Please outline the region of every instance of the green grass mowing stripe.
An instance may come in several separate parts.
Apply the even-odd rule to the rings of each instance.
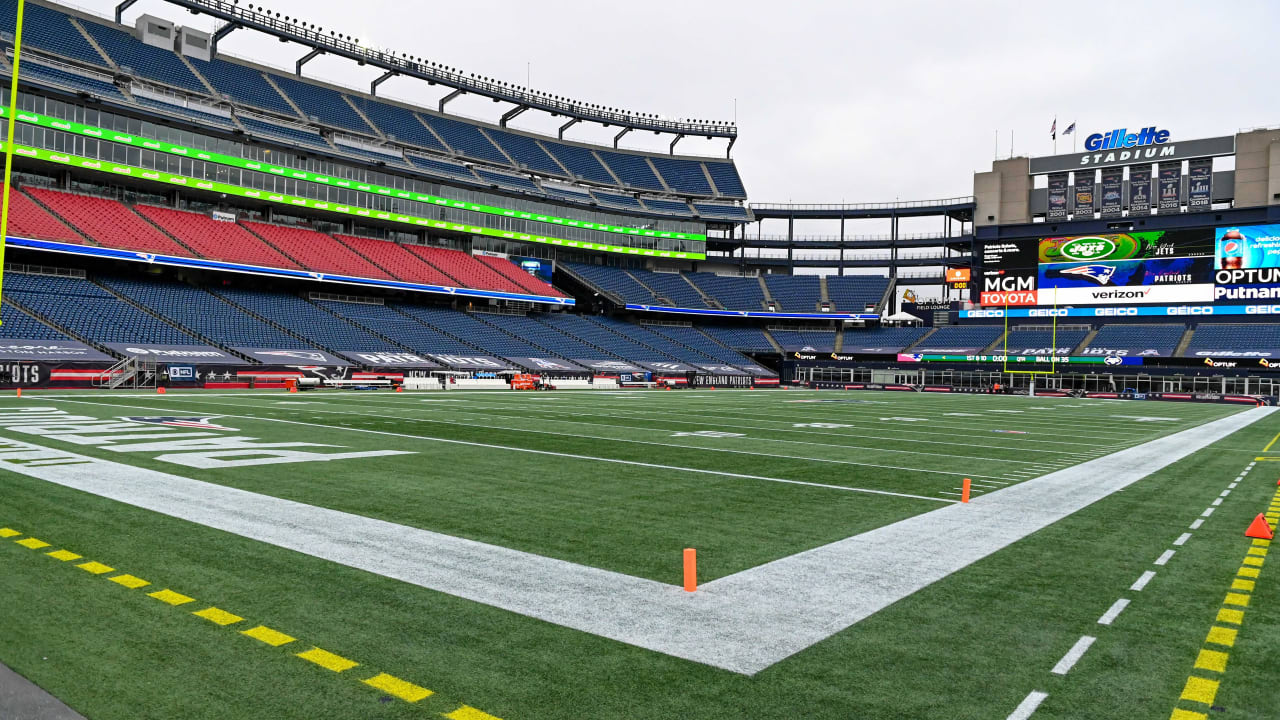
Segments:
[[[893,437],[873,435],[829,432],[791,427],[772,427],[765,425],[746,425],[706,420],[696,412],[688,412],[682,408],[680,413],[693,419],[686,420],[668,415],[658,417],[636,413],[624,415],[613,412],[572,412],[558,406],[554,408],[537,407],[528,409],[539,414],[514,416],[506,415],[490,415],[496,417],[516,419],[557,419],[549,416],[569,415],[575,417],[609,418],[627,420],[649,420],[668,424],[704,427],[711,423],[718,428],[763,430],[808,436],[816,436],[858,439],[880,439],[931,445],[944,445],[964,447],[973,447],[973,442],[957,442],[941,440],[917,439],[904,440],[901,436]],[[407,401],[392,401],[388,399],[360,397],[347,399],[348,402],[359,404],[375,404],[387,407],[403,407]],[[1078,451],[1017,447],[1013,446],[989,444],[985,447],[1016,449],[1020,452],[1075,455]],[[480,405],[482,411],[490,409],[511,410],[509,405]],[[435,412],[455,412],[447,408],[435,407],[428,410]],[[589,409],[585,406],[574,406],[574,408]],[[466,407],[477,407],[473,404]]]
[[[875,489],[828,484],[706,469],[685,467],[620,459],[476,442],[366,428],[359,428],[278,418],[267,418],[242,414],[225,414],[221,417],[239,418],[286,424],[428,441],[590,461],[621,464],[664,470],[714,475],[719,476],[825,488],[829,489],[899,497],[945,503],[950,501],[935,497]],[[809,458],[661,443],[602,438],[607,440],[703,451],[709,451],[819,462],[836,463],[869,467],[953,476],[964,475],[956,472],[834,460]],[[63,400],[62,402],[73,402],[92,405],[101,405],[95,402]],[[156,410],[160,408],[127,405],[135,409]],[[393,416],[384,416],[400,420],[413,419]],[[538,432],[525,429],[518,432]],[[985,477],[971,473],[970,477]],[[556,435],[568,435],[561,433],[549,433]]]
[[[474,446],[502,450],[642,466],[660,469],[810,485],[821,484],[704,469],[664,465],[597,456],[574,454],[528,448],[387,431],[233,413],[225,413],[222,417],[237,418],[376,434],[430,441]],[[760,457],[854,466],[951,476],[962,476],[1000,480],[1004,477],[969,472],[912,467],[826,458],[817,458],[671,443],[664,443],[618,438],[599,437],[611,442]],[[582,438],[593,436],[513,428],[488,428],[520,433]],[[873,493],[937,500],[937,498],[873,489],[830,485],[830,487]],[[386,415],[368,415],[388,420],[416,420],[410,417]],[[147,410],[173,409],[129,405],[124,407]],[[314,410],[321,413],[352,415],[351,411],[334,411]],[[244,408],[243,403],[204,403]],[[61,400],[67,402],[95,405],[103,404],[87,401]],[[478,427],[475,425],[459,424],[464,427]]]

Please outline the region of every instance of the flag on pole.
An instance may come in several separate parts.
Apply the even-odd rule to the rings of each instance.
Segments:
[[[1051,138],[1056,141],[1056,117],[1055,117],[1051,126]]]
[[[1067,128],[1061,133],[1065,136],[1071,134],[1075,131],[1076,124],[1073,120],[1073,122],[1069,124]]]

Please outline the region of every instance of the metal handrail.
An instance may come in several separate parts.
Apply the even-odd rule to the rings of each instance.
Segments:
[[[319,30],[243,7],[227,0],[168,0],[195,12],[202,12],[240,26],[252,28],[326,52],[330,52],[387,70],[523,106],[579,119],[644,130],[697,136],[737,138],[736,123],[714,121],[672,121],[654,115],[607,108],[469,74],[465,75],[456,69],[399,53],[371,49],[332,33],[326,36]]]

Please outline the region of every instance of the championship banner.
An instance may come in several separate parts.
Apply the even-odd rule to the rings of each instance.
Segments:
[[[1076,170],[1074,189],[1074,219],[1089,219],[1093,217],[1095,201],[1094,193],[1095,187],[1095,170]]]
[[[175,361],[208,365],[212,364],[227,365],[245,365],[246,361],[213,347],[200,345],[188,346],[133,343],[104,343],[105,346],[122,355],[131,357],[161,361]]]
[[[1171,214],[1181,212],[1181,163],[1159,163],[1158,201],[1157,214]]]
[[[7,339],[0,341],[0,360],[27,360],[62,361],[105,361],[109,364],[114,361],[111,357],[80,342],[68,340]]]
[[[1047,207],[1046,221],[1066,221],[1068,214],[1068,173],[1052,173],[1048,176]]]
[[[1212,158],[1189,160],[1188,173],[1188,211],[1203,211],[1211,209],[1212,201],[1212,170],[1213,162]]]
[[[1101,218],[1106,219],[1121,218],[1123,209],[1123,167],[1105,168],[1101,172]]]
[[[1150,166],[1146,165],[1138,167],[1131,167],[1129,171],[1129,200],[1128,204],[1130,216],[1150,214],[1152,197],[1151,190],[1152,171]]]
[[[232,349],[267,365],[308,366],[351,366],[350,362],[325,352],[317,350],[290,350],[267,348],[233,346]]]

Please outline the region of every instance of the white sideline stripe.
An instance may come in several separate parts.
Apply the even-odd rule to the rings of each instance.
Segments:
[[[1223,501],[1221,497],[1214,499],[1211,504],[1213,506],[1220,506]]]
[[[1203,519],[1197,519],[1190,524],[1190,529],[1195,530],[1200,528],[1203,523]]]
[[[1229,486],[1229,488],[1225,490],[1221,493],[1219,497],[1222,498],[1229,496],[1231,492],[1231,488]]]
[[[1228,485],[1229,490],[1230,489],[1234,489],[1238,486],[1239,482],[1234,482]]]
[[[834,485],[705,469],[649,463],[627,460],[500,445],[368,429],[239,414],[223,414],[219,417],[245,419],[366,433],[403,438],[543,455],[694,473],[758,480],[788,484],[940,502],[952,502],[936,497],[857,487]],[[921,470],[906,468],[892,468],[951,475],[958,474],[948,471]],[[160,408],[129,405],[118,405],[135,409],[154,410],[165,410]],[[711,449],[694,446],[667,445],[671,447],[697,449]],[[103,405],[99,403],[79,401],[60,400],[59,402],[81,402],[81,404]],[[835,461],[813,460],[817,462],[841,462]],[[867,465],[862,462],[848,464]],[[791,458],[801,460],[810,460],[807,458]],[[770,456],[783,458],[791,456]]]
[[[1212,515],[1215,509],[1214,507],[1209,507],[1201,513],[1201,517],[1208,517]]]
[[[1096,640],[1096,637],[1090,636],[1082,636],[1054,667],[1051,671],[1053,674],[1064,675],[1068,673]]]
[[[1011,714],[1007,716],[1006,720],[1028,720],[1044,700],[1048,697],[1047,693],[1040,691],[1032,691],[1027,695]]]
[[[947,503],[945,507],[709,582],[696,592],[623,574],[128,465],[11,441],[10,445],[82,459],[94,465],[33,467],[0,454],[0,468],[66,486],[466,599],[662,653],[747,675],[755,674],[1035,532],[1267,416],[1276,409],[1256,407],[1116,454],[977,497],[970,504]]]
[[[1142,591],[1151,580],[1156,576],[1156,572],[1152,571],[1145,571],[1133,584],[1130,588],[1131,591]]]
[[[1118,615],[1126,608],[1130,601],[1127,599],[1121,598],[1116,601],[1103,615],[1098,621],[1098,624],[1110,626]]]
[[[1154,562],[1155,565],[1160,566],[1164,566],[1175,555],[1175,551],[1171,550],[1167,550],[1159,556]]]
[[[1181,546],[1185,544],[1192,536],[1192,534],[1188,532],[1180,535],[1173,543],[1174,546]]]

